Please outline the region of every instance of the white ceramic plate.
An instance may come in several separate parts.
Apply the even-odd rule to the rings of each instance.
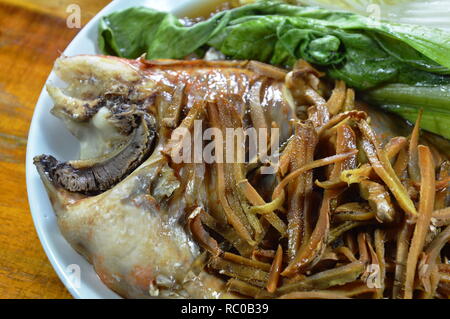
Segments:
[[[33,157],[42,154],[50,154],[62,160],[76,159],[79,151],[79,144],[59,120],[52,116],[49,112],[53,104],[44,87],[37,103],[29,132],[26,161],[26,179],[30,209],[39,238],[46,253],[57,274],[72,295],[76,298],[119,298],[119,296],[106,287],[97,276],[92,266],[71,247],[62,236],[57,225],[55,217],[45,189],[33,164]],[[98,54],[97,41],[97,28],[99,20],[104,15],[133,6],[144,6],[181,15],[188,10],[192,12],[197,8],[211,3],[211,0],[116,0],[111,3],[93,18],[78,34],[62,54],[69,56],[80,54]],[[57,78],[51,73],[46,82],[58,83]],[[80,12],[83,14],[83,7]]]

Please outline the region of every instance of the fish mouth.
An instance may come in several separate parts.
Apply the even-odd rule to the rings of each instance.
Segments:
[[[34,163],[55,186],[63,188],[71,192],[77,192],[89,195],[94,195],[105,191],[111,188],[121,181],[148,158],[152,152],[156,135],[155,131],[149,128],[146,120],[142,119],[140,125],[132,132],[128,141],[122,146],[110,153],[100,158],[62,162],[49,155],[42,155],[34,158]]]

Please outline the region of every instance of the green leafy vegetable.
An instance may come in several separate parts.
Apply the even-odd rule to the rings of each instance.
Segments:
[[[379,17],[400,23],[417,24],[424,26],[444,28],[450,31],[450,20],[448,17],[447,3],[440,0],[350,0],[340,1],[332,0],[290,0],[287,2],[300,3],[304,5],[319,6],[333,10],[343,10],[365,15],[372,16],[374,19]],[[248,1],[255,2],[251,0],[246,0]]]
[[[132,8],[103,17],[99,27],[99,47],[105,53],[130,58],[135,58],[146,52],[149,59],[166,58],[181,58],[208,47],[214,47],[231,59],[252,59],[282,66],[291,66],[300,58],[324,69],[333,78],[344,80],[349,85],[360,90],[371,90],[367,98],[411,120],[419,106],[425,109],[423,127],[433,132],[449,137],[449,133],[445,131],[450,125],[450,117],[441,115],[450,112],[449,103],[438,104],[443,100],[450,100],[450,34],[438,29],[387,22],[378,23],[368,18],[352,13],[332,11],[320,8],[290,5],[269,1],[262,1],[219,13],[207,20],[187,27],[172,14],[159,12],[148,8]],[[411,87],[443,87],[442,97],[432,105],[410,103],[416,97],[427,92],[413,89],[401,92],[409,98],[397,100],[388,96],[393,91],[383,87],[395,83]]]
[[[176,16],[170,14],[141,7],[134,7],[124,11],[113,13],[101,20],[99,27],[100,32],[99,41],[99,47],[103,53],[129,58],[136,58],[146,52],[150,58],[182,58],[190,54],[203,45],[214,35],[216,30],[222,29],[228,21],[227,17],[217,16],[208,21],[199,23],[190,28],[185,28]]]
[[[366,92],[365,98],[371,102],[379,105],[384,109],[398,114],[405,118],[411,122],[415,121],[421,108],[425,110],[422,117],[421,126],[425,129],[432,132],[440,132],[442,136],[450,139],[450,130],[448,125],[450,124],[450,101],[449,96],[450,86],[411,86],[400,84],[391,84],[376,90]]]

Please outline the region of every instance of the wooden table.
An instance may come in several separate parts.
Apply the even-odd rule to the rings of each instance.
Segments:
[[[0,0],[0,224],[0,298],[67,298],[71,297],[58,278],[44,253],[35,231],[28,205],[25,181],[25,159],[28,130],[36,101],[55,60],[80,29],[67,27],[67,19],[71,12],[66,12],[70,4],[79,4],[82,26],[91,19],[110,0]]]

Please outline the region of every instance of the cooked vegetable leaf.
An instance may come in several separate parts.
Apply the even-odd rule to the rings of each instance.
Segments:
[[[442,136],[450,139],[450,130],[448,125],[450,124],[450,100],[449,96],[450,86],[411,86],[400,84],[392,84],[366,93],[366,99],[371,102],[379,105],[384,109],[399,114],[411,122],[415,122],[420,109],[424,109],[423,117],[420,125],[425,129],[432,132],[440,132]]]
[[[426,1],[420,0],[347,0],[343,1],[329,0],[287,0],[287,2],[300,3],[304,5],[319,6],[329,9],[336,10],[343,10],[373,17],[375,19],[379,17],[385,19],[400,23],[417,24],[424,26],[437,27],[450,30],[450,19],[448,19],[448,11],[446,7],[447,3],[440,0],[428,0]],[[255,2],[252,0],[240,0],[240,2]]]
[[[389,84],[397,83],[414,87],[419,86],[444,88],[440,100],[450,100],[450,34],[439,29],[385,22],[378,23],[366,17],[351,13],[334,11],[314,7],[298,6],[269,1],[260,1],[255,3],[218,13],[209,19],[192,25],[185,25],[174,15],[140,7],[132,8],[103,17],[99,26],[99,46],[102,52],[128,58],[135,58],[146,52],[148,59],[167,58],[182,58],[207,47],[213,47],[232,59],[251,59],[282,66],[292,66],[296,60],[303,59],[324,69],[332,78],[344,80],[348,85],[360,90],[371,90],[371,98],[377,89]],[[444,131],[450,124],[448,116],[440,116],[450,112],[449,103],[434,103],[432,107],[426,104],[414,105],[425,109],[423,127],[433,132],[448,137],[449,133]],[[411,103],[392,99],[381,90],[377,97],[370,100],[377,102],[382,95],[384,107],[412,120]],[[424,93],[409,89],[405,94],[411,100]]]

